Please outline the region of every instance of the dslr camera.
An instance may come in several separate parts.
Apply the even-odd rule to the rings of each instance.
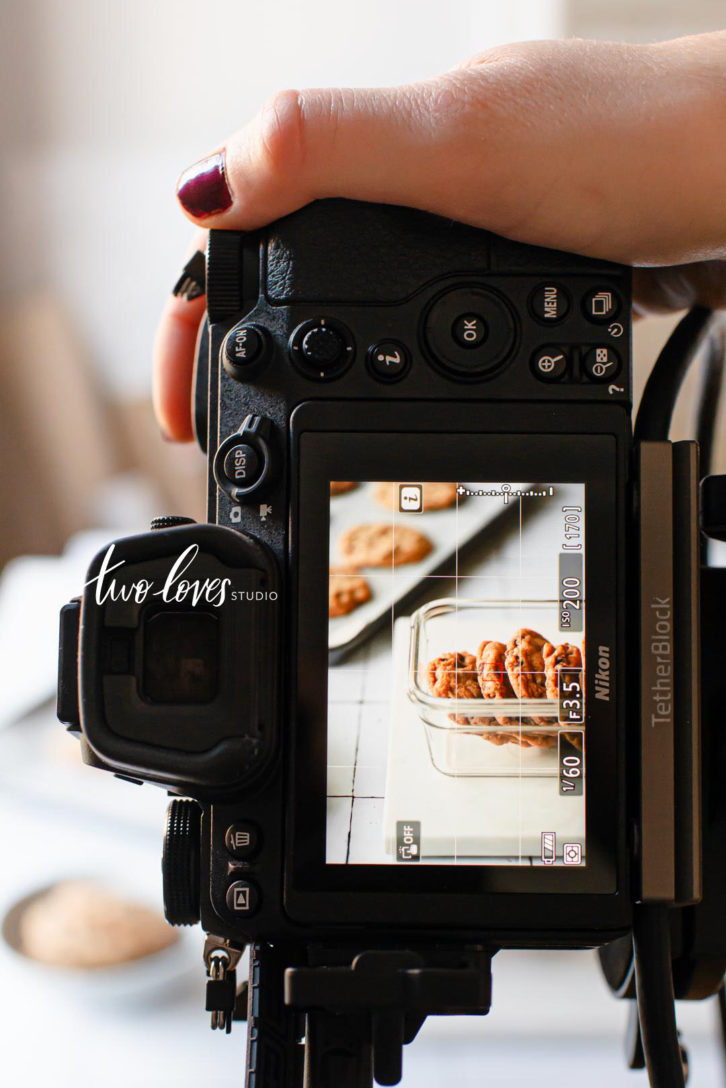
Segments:
[[[522,244],[412,209],[324,199],[253,233],[211,231],[206,259],[193,257],[177,288],[188,296],[206,291],[207,317],[199,338],[194,397],[196,436],[208,459],[208,524],[160,516],[149,533],[118,540],[93,559],[82,596],[62,609],[58,717],[79,735],[85,762],[137,783],[156,783],[171,794],[163,851],[164,910],[171,925],[202,924],[213,1027],[248,1019],[247,1088],[366,1088],[400,1081],[403,1049],[429,1014],[486,1014],[490,1005],[492,956],[501,948],[598,948],[608,984],[632,1003],[629,1063],[647,1067],[654,1087],[684,1083],[685,1056],[676,1029],[673,1000],[721,994],[726,961],[723,779],[726,768],[714,633],[726,602],[725,571],[707,566],[706,536],[726,538],[726,484],[718,475],[701,479],[698,442],[667,440],[679,382],[703,342],[711,352],[698,438],[710,453],[719,369],[710,311],[693,309],[662,351],[631,425],[631,271],[616,264]],[[244,948],[250,948],[249,982],[237,985],[236,969]]]

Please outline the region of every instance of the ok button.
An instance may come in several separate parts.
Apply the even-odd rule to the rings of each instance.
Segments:
[[[475,348],[482,344],[486,338],[488,330],[485,322],[478,314],[468,313],[457,317],[452,326],[452,336],[459,346],[467,348]]]

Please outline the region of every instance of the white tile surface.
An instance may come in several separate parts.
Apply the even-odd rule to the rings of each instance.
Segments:
[[[354,791],[356,798],[367,797],[372,797],[383,799],[385,791],[386,773],[384,765],[375,767],[363,766],[359,763],[356,768],[354,784]]]
[[[332,863],[342,864],[347,859],[352,807],[352,797],[332,797],[327,799],[327,860]]]
[[[384,852],[382,828],[382,816],[383,800],[379,798],[363,798],[355,797],[353,803],[349,856],[349,863],[383,864],[388,860]]]
[[[360,706],[355,703],[336,703],[330,705],[329,716],[328,763],[327,774],[327,793],[329,797],[352,794],[359,732]]]

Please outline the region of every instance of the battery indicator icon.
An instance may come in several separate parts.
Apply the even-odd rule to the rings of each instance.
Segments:
[[[544,864],[549,865],[554,864],[556,857],[556,832],[545,831],[541,833],[541,859]]]

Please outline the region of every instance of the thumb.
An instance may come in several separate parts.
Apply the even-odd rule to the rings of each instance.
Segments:
[[[200,225],[230,229],[255,229],[316,199],[331,196],[411,205],[437,211],[437,192],[447,171],[441,159],[443,133],[436,122],[447,77],[442,78],[404,87],[365,89],[328,89],[280,92],[267,102],[251,123],[234,133],[222,148],[185,170],[178,181],[177,196],[186,215]]]

